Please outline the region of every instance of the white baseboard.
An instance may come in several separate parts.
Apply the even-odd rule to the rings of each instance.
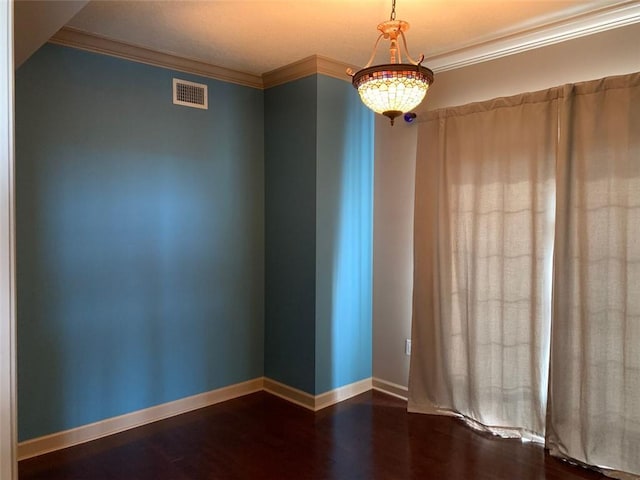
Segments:
[[[313,411],[317,411],[365,392],[371,390],[372,386],[371,377],[315,396],[271,379],[265,377],[264,382],[264,390],[279,397]]]
[[[266,377],[264,379],[264,389],[265,391],[290,402],[311,410],[315,410],[315,397],[308,393]]]
[[[399,398],[407,401],[408,397],[408,387],[397,384],[373,377],[372,382],[372,388],[382,392]]]
[[[368,391],[372,389],[372,378],[367,378],[335,389],[316,396],[315,401],[314,412],[348,399],[352,397]]]
[[[64,431],[21,442],[17,446],[17,460],[22,460],[94,440],[127,430],[201,408],[209,406],[263,390],[315,412],[319,410],[370,390],[372,386],[372,379],[368,378],[315,396],[268,378],[262,377],[185,398]]]
[[[18,444],[17,453],[18,461],[93,440],[197,409],[263,390],[264,379],[260,377],[255,379],[196,395],[93,423],[68,430],[25,441]]]

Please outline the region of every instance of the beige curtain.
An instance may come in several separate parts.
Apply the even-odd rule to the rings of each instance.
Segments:
[[[561,107],[560,142],[557,177],[557,229],[555,245],[553,324],[548,431],[548,445],[553,453],[575,459],[588,464],[640,475],[640,74],[565,86]],[[613,471],[606,474],[619,478],[639,478]]]
[[[409,385],[409,411],[460,415],[473,426],[504,435],[545,436],[546,445],[553,454],[600,468],[607,476],[640,480],[640,73],[432,112],[420,127],[416,170],[413,341]]]
[[[548,370],[551,280],[551,246],[553,241],[554,175],[557,140],[557,89],[542,92],[436,111],[420,126],[416,175],[414,259],[414,312],[409,390],[409,411],[430,413],[449,413],[464,416],[472,426],[507,436],[543,437],[544,433]]]

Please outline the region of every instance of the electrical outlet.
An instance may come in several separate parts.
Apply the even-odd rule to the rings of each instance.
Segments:
[[[406,355],[410,355],[411,353],[411,339],[406,339],[405,342],[405,353]]]

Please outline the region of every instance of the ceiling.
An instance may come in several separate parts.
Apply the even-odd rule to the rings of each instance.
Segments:
[[[317,55],[355,66],[362,66],[367,62],[379,33],[375,26],[389,19],[393,0],[107,0],[14,0],[14,58],[17,67],[46,42],[62,27],[71,32],[114,45],[139,47],[207,65],[234,70],[258,79],[264,74],[311,56]],[[422,52],[426,57],[424,64],[437,72],[608,29],[640,22],[640,0],[397,0],[397,18],[411,23],[407,36],[410,54],[416,59]],[[388,43],[382,42],[374,63],[388,63]]]
[[[378,35],[377,24],[390,18],[392,0],[303,0],[115,1],[91,0],[65,26],[103,37],[243,72],[259,75],[315,54],[353,65],[365,65]],[[397,19],[407,20],[412,25],[407,34],[409,51],[414,58],[423,52],[426,58],[425,65],[430,66],[429,60],[474,46],[537,31],[583,18],[590,15],[638,5],[640,1],[600,0],[396,0]],[[389,60],[384,48],[380,48],[375,63],[385,63]]]

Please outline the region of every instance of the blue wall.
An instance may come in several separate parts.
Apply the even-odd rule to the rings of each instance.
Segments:
[[[370,377],[372,373],[372,273],[373,251],[373,212],[374,114],[363,105],[353,87],[347,82],[320,75],[318,79],[317,215],[316,304],[316,393],[322,393]]]
[[[263,375],[264,282],[264,140],[262,91],[48,44],[18,70],[16,77],[17,244],[19,438],[23,440],[78,426]],[[172,77],[208,84],[210,110],[204,111],[171,104]]]
[[[265,90],[266,261],[265,372],[266,376],[311,394],[319,394],[371,376],[372,293],[373,151],[373,114],[362,105],[350,83],[320,75],[315,75]]]
[[[318,74],[263,91],[58,46],[46,45],[16,72],[16,142],[19,437],[21,441],[61,431],[264,375],[315,395],[371,376],[371,263],[372,245],[373,115],[361,105],[350,84]],[[170,103],[173,77],[209,84],[209,111],[193,109]]]
[[[312,76],[265,90],[265,150],[266,236],[265,265],[266,271],[265,292],[265,376],[309,393],[315,392],[315,264],[316,157],[317,87],[316,76]]]

